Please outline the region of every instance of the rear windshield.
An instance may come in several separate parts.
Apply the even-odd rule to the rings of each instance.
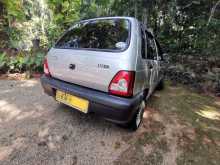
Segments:
[[[74,25],[70,30],[66,32],[62,38],[57,42],[55,46],[56,48],[83,49],[90,49],[111,50],[124,50],[128,47],[130,40],[130,23],[128,20],[124,19],[108,19],[104,20],[96,20],[81,22],[77,24]]]

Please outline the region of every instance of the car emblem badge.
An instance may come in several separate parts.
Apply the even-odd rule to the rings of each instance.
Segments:
[[[69,67],[69,69],[74,70],[76,66],[74,65],[76,64],[70,64]]]

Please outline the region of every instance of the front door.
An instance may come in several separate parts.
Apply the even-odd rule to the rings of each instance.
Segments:
[[[163,56],[163,52],[158,41],[155,39],[156,47],[157,47],[157,51],[158,59],[157,57],[158,61],[158,68],[159,70],[158,81],[160,81],[164,78],[166,67],[167,66]]]

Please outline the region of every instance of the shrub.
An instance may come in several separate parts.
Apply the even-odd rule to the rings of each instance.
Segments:
[[[21,73],[26,71],[33,72],[43,72],[43,62],[45,54],[46,53],[41,52],[31,53],[20,52],[15,56],[10,56],[10,57],[5,53],[0,53],[0,73],[7,73],[5,72],[13,73],[17,72]]]
[[[1,53],[0,54],[0,74],[6,72],[8,68],[7,69],[7,64],[9,60],[5,52]]]

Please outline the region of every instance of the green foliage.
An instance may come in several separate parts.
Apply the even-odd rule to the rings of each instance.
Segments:
[[[33,72],[31,71],[39,72],[43,72],[43,62],[45,55],[46,54],[42,52],[38,52],[30,54],[25,54],[24,52],[20,52],[15,56],[10,56],[10,57],[5,53],[0,53],[0,69],[2,72],[2,73],[6,72],[6,71],[11,73],[28,71]]]
[[[34,71],[43,72],[43,62],[45,55],[45,53],[39,52],[37,53],[35,53],[37,54],[32,57],[34,62],[32,66],[34,67],[32,68]]]
[[[8,1],[3,1],[3,2],[5,5],[7,10],[7,14],[6,17],[10,20],[8,21],[13,21],[13,19],[24,20],[25,14],[23,11],[22,1],[16,0],[6,0]]]
[[[173,54],[178,54],[205,55],[203,56],[214,55],[219,56],[220,52],[220,5],[219,0],[196,0],[192,1],[188,0],[106,0],[75,0],[73,1],[67,0],[0,0],[0,27],[1,47],[15,48],[22,52],[26,51],[30,52],[23,56],[28,56],[27,58],[33,58],[26,55],[31,53],[32,50],[44,49],[45,50],[51,47],[60,36],[67,29],[75,22],[82,19],[104,16],[131,16],[135,17],[152,28],[156,36],[158,37],[166,51],[168,51]],[[21,56],[11,59],[10,68],[15,68],[19,71],[23,70],[25,63],[20,59],[24,58],[30,64],[31,60]],[[40,68],[34,68],[38,70]]]
[[[197,0],[193,1],[187,0],[152,0],[148,1],[144,0],[119,0],[76,0],[72,1],[66,0],[44,0],[40,1],[36,0],[10,0],[2,2],[5,6],[7,12],[4,16],[8,23],[8,27],[5,30],[9,36],[10,43],[10,47],[17,48],[24,50],[31,50],[33,46],[33,40],[38,39],[40,40],[39,48],[46,48],[51,47],[58,37],[76,21],[82,19],[94,17],[105,16],[123,15],[124,16],[133,16],[152,27],[157,37],[158,37],[171,53],[204,54],[204,55],[211,54],[217,55],[220,51],[219,45],[220,41],[220,19],[218,0]],[[215,12],[209,12],[216,6]]]
[[[0,70],[4,72],[4,71],[6,68],[8,61],[8,59],[5,53],[3,52],[4,53],[0,53]]]

